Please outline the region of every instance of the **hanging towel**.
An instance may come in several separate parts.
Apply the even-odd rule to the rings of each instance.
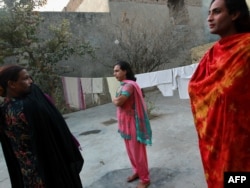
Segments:
[[[157,87],[164,97],[171,96],[173,96],[174,95],[172,87],[172,83],[169,83],[165,84],[161,84],[157,85]]]
[[[189,81],[197,67],[198,63],[194,64],[193,64],[185,66],[174,68],[173,69],[173,89],[177,89],[178,88],[179,95],[180,99],[189,99],[188,89],[188,85]]]
[[[116,93],[117,90],[120,86],[120,82],[115,79],[117,78],[113,77],[106,77],[108,85],[109,92],[112,100],[113,98],[114,100]]]
[[[92,78],[80,78],[81,85],[83,94],[92,94]]]
[[[68,106],[72,108],[74,108],[80,110],[85,109],[84,97],[82,91],[80,79],[75,77],[62,77],[62,81],[63,85],[64,93],[65,100]]]
[[[168,83],[172,83],[172,70],[170,69],[166,69],[168,70],[157,71],[146,73],[137,74],[135,75],[137,79],[136,81],[141,88],[144,88],[151,87],[159,85]]]
[[[92,78],[92,93],[96,93],[94,94],[99,93],[103,93],[103,78]]]
[[[168,69],[159,71],[151,72],[149,76],[150,76],[150,81],[153,87],[154,86],[162,84],[171,83],[172,83],[172,71],[171,69]]]
[[[141,88],[153,87],[152,86],[150,79],[150,73],[143,73],[141,74],[136,74],[135,76],[137,80],[136,81],[136,82],[140,87]]]

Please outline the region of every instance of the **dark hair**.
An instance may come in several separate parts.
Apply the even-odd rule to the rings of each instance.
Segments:
[[[113,66],[119,65],[121,70],[125,71],[123,70],[127,71],[126,75],[126,79],[129,80],[136,81],[136,78],[132,70],[131,66],[128,62],[124,61],[117,61],[115,65]]]
[[[24,67],[17,65],[8,65],[1,67],[0,76],[0,85],[4,90],[5,92],[8,86],[8,81],[17,81],[19,77],[19,72],[23,70],[24,69],[25,69]]]
[[[248,8],[246,1],[247,0],[223,0],[225,1],[225,5],[228,10],[229,14],[232,14],[238,12],[240,13],[239,17],[235,20],[235,27],[237,32],[239,33],[250,32],[250,16]],[[213,4],[215,0],[212,0],[210,6]]]

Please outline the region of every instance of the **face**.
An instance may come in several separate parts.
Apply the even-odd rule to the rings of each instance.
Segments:
[[[115,65],[114,68],[114,73],[113,74],[118,81],[121,81],[126,79],[126,75],[127,71],[125,70],[120,69],[120,66],[119,65]]]
[[[233,14],[229,15],[228,11],[225,5],[225,0],[215,0],[212,4],[209,10],[209,12],[208,19],[207,19],[210,31],[213,34],[217,34],[222,38],[236,33],[236,31],[233,21],[239,16],[235,14]]]
[[[19,72],[19,76],[17,81],[9,81],[9,87],[11,91],[12,95],[16,97],[21,96],[25,94],[30,93],[31,89],[31,85],[33,81],[32,80],[26,69],[24,69]]]

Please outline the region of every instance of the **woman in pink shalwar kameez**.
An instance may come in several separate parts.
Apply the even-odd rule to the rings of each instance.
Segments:
[[[149,120],[147,115],[146,108],[141,89],[140,88],[135,81],[136,79],[132,70],[129,63],[123,61],[119,61],[114,67],[114,75],[118,81],[120,81],[121,85],[116,94],[116,98],[113,99],[113,103],[118,107],[117,109],[118,127],[119,125],[118,131],[124,139],[127,152],[129,158],[133,169],[133,175],[128,177],[127,182],[131,182],[139,178],[141,180],[136,188],[145,188],[149,186],[150,182],[146,149],[146,145],[152,145],[151,137],[152,139],[152,133]]]

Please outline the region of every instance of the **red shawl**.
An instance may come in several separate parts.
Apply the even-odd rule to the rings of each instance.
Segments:
[[[189,83],[189,93],[194,120],[198,135],[199,141],[199,145],[206,178],[209,188],[223,188],[223,173],[228,171],[230,172],[234,171],[250,172],[250,32],[243,34],[238,34],[224,38],[217,42],[203,57]]]

